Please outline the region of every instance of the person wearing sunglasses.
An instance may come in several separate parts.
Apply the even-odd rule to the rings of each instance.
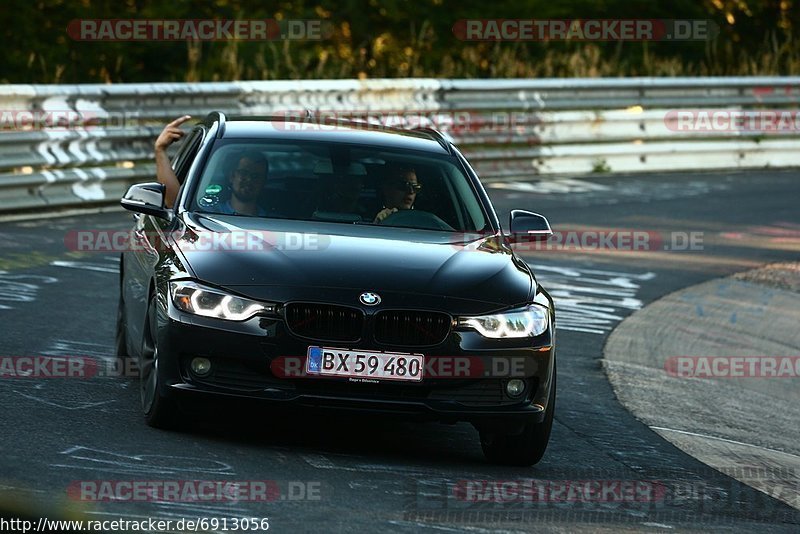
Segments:
[[[418,180],[415,170],[411,167],[400,165],[387,165],[387,170],[380,184],[380,191],[383,201],[383,206],[374,219],[374,223],[378,224],[392,214],[400,210],[412,209],[417,195],[422,187]]]

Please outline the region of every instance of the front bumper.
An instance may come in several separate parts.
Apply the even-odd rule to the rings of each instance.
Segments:
[[[536,338],[524,340],[489,340],[472,331],[452,331],[443,344],[427,347],[382,346],[365,341],[351,344],[350,349],[424,354],[427,362],[421,382],[399,382],[361,383],[350,379],[309,376],[302,372],[309,345],[343,347],[336,343],[299,338],[288,331],[281,319],[259,317],[243,322],[228,322],[185,314],[168,304],[159,321],[159,379],[162,395],[173,397],[185,408],[191,408],[201,399],[242,399],[265,402],[273,406],[314,410],[390,414],[449,422],[466,421],[482,427],[543,421],[549,397],[555,351],[550,329]],[[212,363],[210,374],[202,377],[195,375],[189,365],[194,357],[208,358]],[[512,378],[522,378],[527,385],[523,394],[513,399],[505,392],[505,383]]]

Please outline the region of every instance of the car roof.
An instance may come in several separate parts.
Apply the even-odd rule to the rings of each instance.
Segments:
[[[211,113],[205,123],[221,122],[217,137],[224,139],[258,139],[301,140],[343,143],[399,149],[424,151],[442,154],[451,154],[449,145],[439,133],[434,130],[424,128],[416,129],[401,129],[366,122],[317,120],[312,117],[306,120],[295,117],[272,116],[254,117],[222,116],[221,121],[218,113]]]

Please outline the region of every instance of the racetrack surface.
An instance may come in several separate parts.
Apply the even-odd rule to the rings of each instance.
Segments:
[[[196,417],[185,432],[165,432],[146,427],[140,414],[137,381],[131,378],[53,379],[4,378],[0,381],[1,423],[0,489],[44,503],[59,500],[78,506],[92,519],[127,517],[200,518],[269,517],[271,532],[442,531],[498,529],[509,532],[551,530],[706,530],[720,527],[741,531],[797,532],[800,512],[703,465],[636,420],[617,401],[600,364],[605,337],[626,315],[673,291],[770,262],[798,258],[800,172],[769,172],[617,176],[495,184],[487,188],[504,222],[513,207],[546,214],[555,230],[643,230],[651,232],[651,250],[567,252],[541,250],[522,252],[544,286],[555,296],[558,320],[558,397],[554,428],[547,454],[539,465],[527,469],[493,466],[483,459],[477,433],[466,423],[453,426],[367,419],[351,416],[282,415],[258,405],[225,405]],[[0,316],[3,326],[0,356],[63,355],[111,358],[117,297],[117,258],[113,253],[69,253],[63,241],[70,230],[127,229],[131,214],[118,213],[0,223]],[[73,489],[82,481],[158,480],[275,481],[280,491],[271,502],[75,501]],[[501,483],[511,481],[540,489],[539,500],[514,498]],[[680,248],[691,232],[702,239],[702,250],[663,250],[673,244]],[[619,489],[632,484],[653,490],[632,496]],[[581,492],[587,484],[603,491]]]

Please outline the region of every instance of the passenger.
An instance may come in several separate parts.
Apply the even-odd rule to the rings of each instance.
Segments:
[[[266,157],[258,151],[248,151],[240,156],[235,167],[230,170],[227,177],[231,193],[230,198],[216,207],[217,213],[242,215],[267,216],[266,210],[258,206],[258,200],[265,185],[269,167]]]
[[[186,134],[179,128],[182,124],[191,119],[191,115],[184,115],[167,124],[158,137],[155,143],[155,157],[158,182],[165,185],[166,189],[165,194],[165,204],[169,209],[173,206],[178,194],[180,187],[180,183],[171,166],[171,164],[166,152],[167,148],[174,142],[182,138]]]
[[[231,194],[229,199],[216,207],[217,213],[262,216],[266,216],[266,211],[259,207],[257,202],[265,183],[268,172],[268,161],[264,155],[256,151],[250,151],[243,154],[237,161],[235,166],[227,172],[227,179]],[[174,142],[182,138],[185,134],[179,127],[191,118],[188,114],[176,119],[165,126],[155,142],[155,154],[157,173],[157,180],[166,186],[165,201],[166,208],[173,206],[180,188],[180,183],[172,167],[166,152],[168,147]]]
[[[380,182],[379,189],[383,202],[381,210],[377,214],[373,222],[380,223],[390,215],[400,210],[413,209],[417,193],[421,190],[422,186],[418,181],[416,173],[412,167],[401,165],[387,165],[387,169]]]

